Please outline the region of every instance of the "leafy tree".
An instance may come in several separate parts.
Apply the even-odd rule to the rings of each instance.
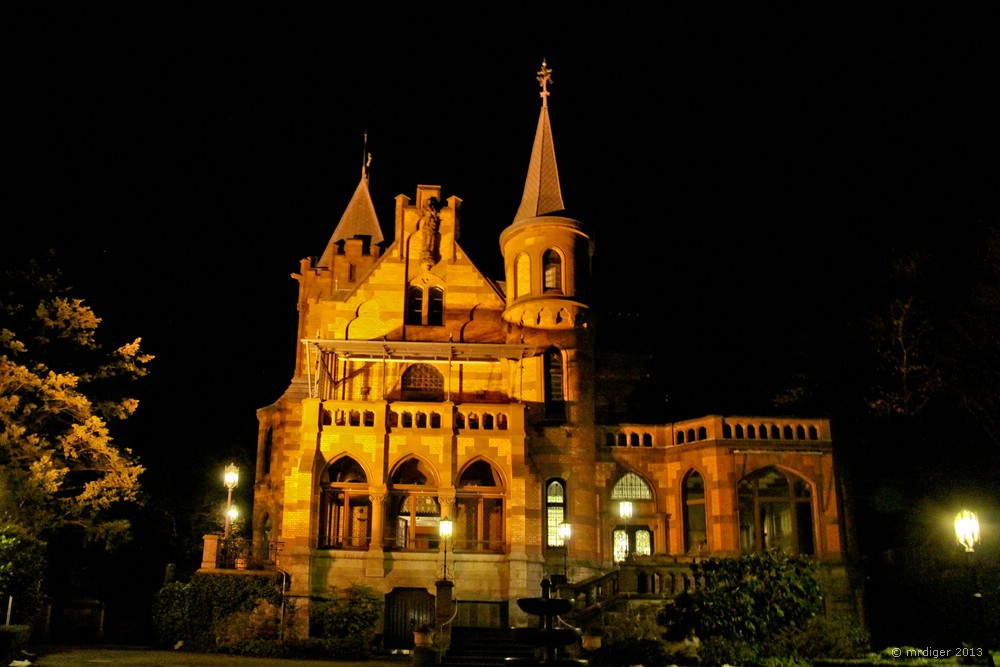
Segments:
[[[96,332],[101,321],[83,300],[70,296],[70,289],[61,286],[59,273],[33,260],[24,269],[9,269],[0,288],[0,520],[22,527],[27,535],[45,539],[69,528],[79,531],[88,541],[98,541],[109,547],[128,537],[128,521],[110,516],[109,510],[121,503],[138,500],[139,476],[143,471],[129,448],[121,449],[112,440],[109,424],[130,417],[139,403],[125,394],[126,383],[146,375],[145,364],[153,358],[140,350],[140,338],[107,353],[97,341]]]

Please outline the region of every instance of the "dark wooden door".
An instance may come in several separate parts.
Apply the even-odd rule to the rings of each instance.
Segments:
[[[385,596],[385,606],[383,644],[386,649],[412,649],[414,645],[413,638],[413,628],[425,623],[433,626],[435,619],[435,597],[422,588],[397,588]]]

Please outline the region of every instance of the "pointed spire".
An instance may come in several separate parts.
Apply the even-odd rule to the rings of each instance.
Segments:
[[[561,193],[547,103],[549,95],[548,86],[552,82],[551,71],[544,59],[537,76],[541,89],[542,105],[535,136],[522,200],[514,219],[514,223],[565,209]]]
[[[371,155],[365,148],[365,155],[363,161],[361,179],[326,248],[316,266],[321,267],[328,267],[332,265],[332,257],[336,250],[335,246],[339,241],[359,236],[370,236],[372,246],[381,243],[384,239],[375,211],[368,187],[369,171],[371,160]],[[367,134],[365,134],[365,146],[367,142]]]

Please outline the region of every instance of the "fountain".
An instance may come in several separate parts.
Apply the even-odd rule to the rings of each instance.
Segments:
[[[539,627],[514,628],[515,636],[520,643],[543,650],[543,657],[541,661],[535,660],[533,664],[563,666],[586,664],[586,661],[563,656],[564,649],[578,640],[578,634],[576,628],[566,627],[554,627],[554,618],[571,610],[573,603],[568,599],[550,597],[551,582],[548,578],[541,580],[542,598],[518,598],[517,603],[519,608],[529,615],[539,617]]]

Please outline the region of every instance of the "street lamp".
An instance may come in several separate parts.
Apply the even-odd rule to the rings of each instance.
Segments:
[[[563,546],[564,554],[564,562],[563,575],[565,580],[567,573],[568,542],[571,536],[571,524],[564,522],[559,525],[559,536]]]
[[[228,538],[230,534],[230,528],[233,517],[232,498],[232,490],[237,487],[239,479],[239,474],[238,467],[232,463],[224,468],[224,484],[228,490],[227,505],[225,520],[225,526],[224,537]]]
[[[439,523],[439,534],[444,542],[444,555],[443,580],[447,582],[447,564],[448,538],[453,534],[453,522],[449,519],[442,519]]]
[[[976,635],[975,639],[979,639],[982,633],[983,619],[982,596],[979,590],[979,585],[977,573],[973,560],[976,545],[980,542],[980,527],[977,514],[964,508],[956,514],[954,521],[954,527],[957,542],[962,546],[967,556],[967,561],[970,572],[972,591],[971,596],[975,607],[976,625]]]
[[[965,552],[970,553],[974,552],[976,544],[980,541],[980,528],[977,513],[964,509],[959,512],[955,515],[954,525],[957,541],[964,548]]]

